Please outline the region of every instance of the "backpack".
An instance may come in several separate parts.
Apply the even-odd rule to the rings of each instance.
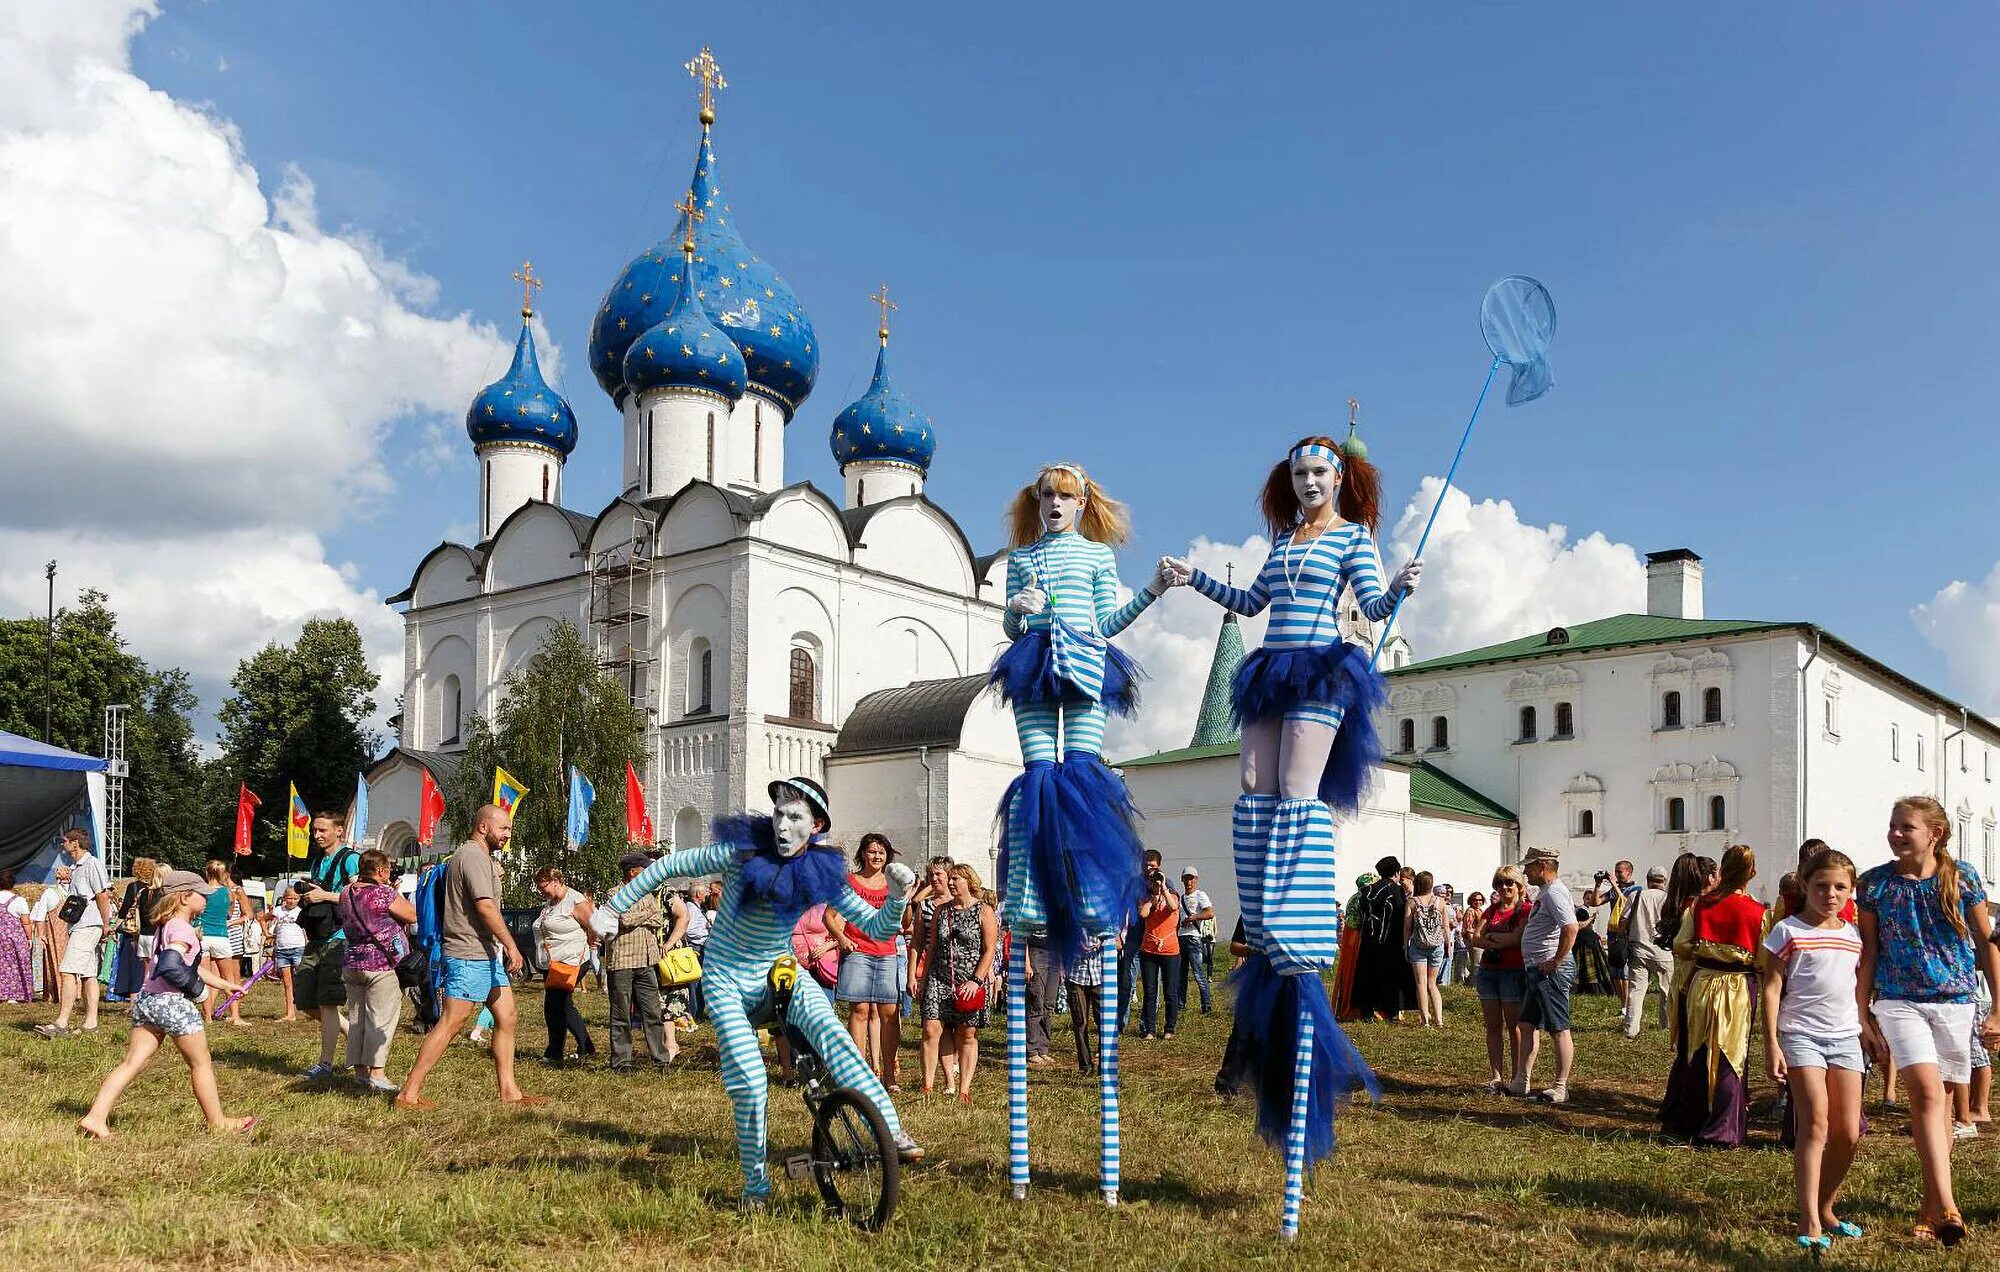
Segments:
[[[1442,908],[1434,903],[1415,905],[1412,929],[1412,944],[1423,949],[1434,949],[1442,946],[1444,939],[1444,926]]]

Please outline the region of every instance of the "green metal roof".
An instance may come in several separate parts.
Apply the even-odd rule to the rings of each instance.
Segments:
[[[1410,769],[1410,796],[1413,807],[1510,824],[1518,820],[1514,812],[1484,796],[1475,789],[1423,760],[1412,766],[1403,761],[1387,760],[1384,765]],[[1241,752],[1239,741],[1182,748],[1118,762],[1116,767],[1123,769],[1235,756]]]
[[[1237,741],[1239,734],[1232,721],[1232,686],[1234,678],[1246,657],[1240,626],[1234,613],[1224,612],[1204,695],[1190,745],[1200,746]]]
[[[1511,824],[1519,820],[1514,812],[1489,799],[1470,786],[1425,761],[1418,763],[1412,771],[1410,794],[1412,805],[1452,813]]]
[[[1451,670],[1543,656],[1566,656],[1609,649],[1688,639],[1711,638],[1810,627],[1807,623],[1717,619],[1684,619],[1628,613],[1537,633],[1501,643],[1412,663],[1386,673],[1390,678],[1443,670]]]

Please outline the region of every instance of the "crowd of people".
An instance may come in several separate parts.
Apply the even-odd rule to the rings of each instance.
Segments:
[[[1536,846],[1460,902],[1451,886],[1388,857],[1360,879],[1345,907],[1334,1003],[1341,1018],[1445,1026],[1443,986],[1469,980],[1480,1006],[1491,1094],[1566,1104],[1577,1057],[1570,1008],[1586,946],[1600,950],[1602,989],[1620,997],[1619,1034],[1637,1037],[1653,993],[1674,1051],[1658,1119],[1666,1136],[1703,1148],[1736,1149],[1748,1137],[1753,1037],[1782,1099],[1782,1140],[1795,1150],[1801,1248],[1862,1234],[1835,1206],[1864,1125],[1861,1094],[1872,1070],[1906,1093],[1924,1187],[1916,1232],[1955,1245],[1966,1229],[1951,1187],[1950,1146],[1990,1121],[1990,1047],[2000,1045],[2000,1019],[1991,1012],[2000,952],[1979,873],[1950,852],[1951,824],[1934,799],[1913,796],[1894,805],[1887,837],[1891,860],[1865,872],[1821,840],[1807,840],[1768,908],[1750,891],[1759,869],[1750,845],[1730,845],[1719,861],[1689,853],[1639,879],[1624,860],[1576,899],[1561,878],[1558,852]],[[312,819],[313,869],[259,911],[220,860],[196,874],[140,859],[119,896],[81,833],[64,836],[64,864],[45,888],[0,873],[0,1001],[54,1000],[57,1015],[37,1030],[49,1038],[98,1028],[102,1001],[130,1005],[130,1048],[79,1125],[104,1137],[117,1096],[170,1037],[188,1062],[200,1110],[216,1130],[247,1130],[254,1120],[224,1115],[202,1032],[211,1016],[238,1025],[247,980],[277,978],[288,1019],[314,1018],[322,1046],[303,1077],[328,1080],[345,1067],[359,1086],[423,1110],[425,1079],[469,1025],[493,1052],[501,1100],[534,1106],[513,1077],[514,977],[540,969],[548,1065],[585,1061],[598,1051],[577,999],[595,973],[608,1001],[609,1069],[631,1073],[638,1041],[655,1067],[669,1070],[703,1015],[699,972],[721,887],[708,881],[644,896],[599,932],[592,899],[551,866],[537,872],[532,958],[521,950],[501,911],[498,854],[512,834],[504,814],[486,818],[451,860],[458,879],[439,906],[446,975],[441,1002],[405,992],[418,915],[382,852],[349,847],[338,814]],[[804,912],[790,938],[807,983],[844,1009],[855,1046],[888,1093],[902,1092],[903,1021],[915,1016],[921,1090],[971,1102],[982,1034],[1002,998],[1008,941],[991,894],[972,865],[934,856],[891,935],[867,935],[822,903]],[[1067,1003],[1079,1071],[1096,1072],[1100,995],[1116,993],[1118,1026],[1145,1040],[1173,1038],[1193,987],[1200,1012],[1213,1010],[1214,907],[1191,866],[1173,887],[1158,853],[1146,852],[1144,892],[1128,930],[1115,933],[1117,984],[1105,986],[1101,944],[1093,940],[1066,966],[1040,943],[1026,945],[1027,1064],[1053,1067],[1052,1021]],[[880,907],[897,851],[883,834],[865,834],[846,880],[862,901]],[[393,1046],[412,1000],[429,1028],[405,1078],[391,1077]],[[619,863],[629,883],[657,856],[635,851]],[[1553,1064],[1546,1086],[1533,1082],[1546,1037]]]

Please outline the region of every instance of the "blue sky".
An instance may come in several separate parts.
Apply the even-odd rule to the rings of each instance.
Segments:
[[[133,45],[140,77],[233,122],[269,190],[293,162],[315,181],[321,224],[358,230],[439,283],[436,313],[467,311],[510,332],[519,295],[508,273],[532,255],[583,438],[566,474],[566,502],[593,511],[616,491],[617,417],[584,368],[587,317],[626,259],[668,234],[698,136],[685,60],[706,42],[729,76],[715,136],[720,175],[747,241],[785,273],[816,323],[825,354],[818,388],[789,430],[788,475],[839,488],[824,439],[833,414],[866,387],[875,325],[866,295],[885,278],[897,297],[898,381],[935,416],[941,440],[930,489],[983,547],[996,545],[1002,501],[1045,458],[1078,459],[1134,506],[1139,531],[1126,578],[1195,535],[1242,540],[1259,476],[1296,434],[1341,426],[1354,395],[1393,510],[1447,461],[1486,364],[1475,315],[1485,284],[1510,271],[1541,277],[1560,308],[1555,393],[1528,408],[1489,413],[1460,478],[1474,498],[1508,497],[1526,522],[1601,532],[1640,550],[1687,545],[1707,556],[1709,615],[1813,619],[1943,689],[1951,676],[1907,613],[1953,579],[1982,578],[1996,561],[1987,494],[1999,450],[1987,425],[1996,378],[1993,248],[2000,193],[1991,62],[2000,16],[1988,6],[1753,5],[1678,11],[1601,4],[1013,6],[263,3],[171,3]],[[476,516],[469,444],[441,471],[417,463],[423,419],[398,426],[395,496],[326,534],[327,551],[383,595],[399,590],[426,547]]]

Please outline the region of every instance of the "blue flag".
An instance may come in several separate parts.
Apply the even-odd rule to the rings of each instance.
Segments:
[[[356,848],[362,848],[369,818],[368,790],[365,775],[358,776],[355,797],[350,813],[348,842]]]
[[[570,783],[565,835],[571,850],[579,850],[588,837],[590,810],[595,798],[594,787],[578,768],[572,765],[570,769]]]

